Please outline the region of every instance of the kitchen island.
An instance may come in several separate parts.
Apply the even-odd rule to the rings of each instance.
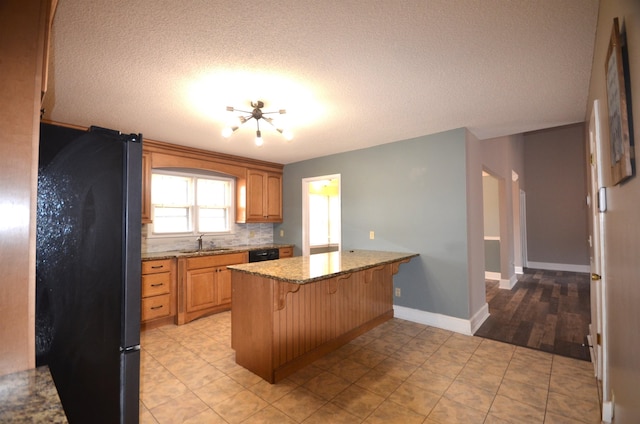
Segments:
[[[393,275],[399,271],[399,265],[418,255],[409,253],[352,250],[289,258],[271,261],[228,266],[232,273],[232,347],[236,352],[236,362],[271,383],[275,383],[326,354],[393,317]]]

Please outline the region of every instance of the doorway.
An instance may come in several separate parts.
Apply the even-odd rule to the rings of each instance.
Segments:
[[[335,174],[302,179],[303,218],[302,251],[303,255],[307,255],[337,251],[341,251],[341,203],[340,174]]]
[[[499,179],[487,172],[483,170],[483,206],[484,228],[485,277],[485,279],[492,280],[499,280],[501,279],[500,224],[500,206]]]

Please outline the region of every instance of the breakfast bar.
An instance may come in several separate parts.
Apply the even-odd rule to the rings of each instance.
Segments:
[[[359,250],[351,250],[282,259],[279,260],[228,266],[232,273],[232,347],[236,352],[236,362],[271,383],[275,383],[369,330],[393,317],[393,275],[399,271],[400,264],[408,262],[418,254],[407,253]]]

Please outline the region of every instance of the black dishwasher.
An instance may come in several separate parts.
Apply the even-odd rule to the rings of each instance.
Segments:
[[[279,248],[267,248],[269,249],[264,249],[250,250],[248,259],[249,263],[255,262],[272,260],[279,259]]]

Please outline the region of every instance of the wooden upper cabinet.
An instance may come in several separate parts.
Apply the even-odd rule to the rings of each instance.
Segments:
[[[142,204],[141,206],[142,224],[152,223],[151,216],[151,154],[147,152],[143,151],[142,158]]]
[[[144,139],[143,143],[142,178],[142,224],[151,223],[152,208],[151,203],[151,174],[153,168],[165,168],[188,169],[212,171],[235,178],[236,182],[236,222],[241,223],[276,222],[282,222],[282,173],[283,165],[246,158],[197,149]]]
[[[282,174],[259,170],[247,169],[246,192],[246,222],[282,222]]]

